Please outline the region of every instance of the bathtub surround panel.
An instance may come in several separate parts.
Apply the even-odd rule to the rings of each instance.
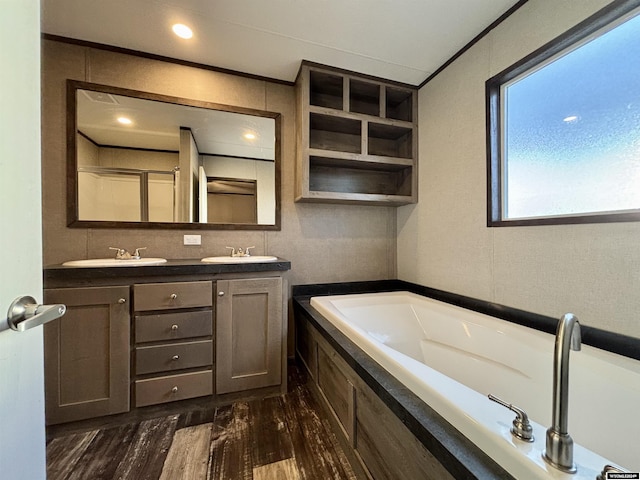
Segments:
[[[156,256],[178,259],[199,258],[227,253],[226,246],[256,246],[254,253],[280,256],[290,260],[295,268],[287,274],[291,281],[298,283],[384,279],[395,277],[396,237],[396,208],[375,207],[308,205],[294,204],[295,125],[295,94],[293,86],[150,59],[44,39],[42,64],[43,78],[43,227],[44,265],[50,265],[81,258],[103,258],[109,255],[108,247],[116,243],[127,249],[146,246],[145,256]],[[66,96],[65,83],[67,78],[168,95],[236,106],[280,112],[282,116],[281,231],[198,231],[202,236],[202,246],[184,246],[182,236],[192,231],[169,231],[159,230],[66,228]]]
[[[404,280],[557,318],[567,312],[573,312],[587,325],[635,337],[640,337],[637,314],[640,309],[640,251],[637,247],[640,234],[640,222],[578,225],[486,228],[486,194],[485,81],[609,4],[607,0],[568,1],[530,0],[419,90],[420,202],[416,205],[399,207],[398,212],[398,277]]]

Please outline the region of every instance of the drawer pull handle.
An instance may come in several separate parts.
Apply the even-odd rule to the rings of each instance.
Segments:
[[[178,388],[179,387],[175,386],[171,389],[171,392],[175,394],[176,393],[178,392]]]
[[[218,296],[222,297],[223,296],[226,294],[222,291],[220,291],[219,293],[218,291]]]
[[[126,299],[124,298],[120,298],[118,301],[119,304],[123,304],[126,303]]]
[[[180,356],[179,358],[179,355],[174,355],[173,357],[172,355],[172,360],[175,361],[179,360]]]
[[[178,326],[177,324],[173,324],[171,327],[172,332],[173,331],[177,331],[179,327]]]
[[[177,299],[177,295],[176,293],[172,293],[170,296],[170,299],[173,300]]]

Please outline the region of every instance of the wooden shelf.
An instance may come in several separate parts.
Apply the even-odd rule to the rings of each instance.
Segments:
[[[401,205],[417,202],[417,89],[413,87],[304,61],[301,67],[296,84],[298,133],[297,142],[296,201],[390,205]]]

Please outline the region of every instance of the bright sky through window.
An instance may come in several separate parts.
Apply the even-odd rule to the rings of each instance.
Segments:
[[[626,211],[640,208],[640,19],[639,15],[528,75],[504,87],[503,94],[505,108],[504,123],[503,190],[504,194],[503,219],[513,219]]]

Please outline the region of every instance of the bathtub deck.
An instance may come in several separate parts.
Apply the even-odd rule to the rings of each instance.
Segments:
[[[151,418],[117,425],[105,423],[99,428],[74,429],[73,425],[51,427],[47,449],[47,478],[51,480],[92,478],[97,479],[126,478],[140,480],[177,480],[181,478],[263,480],[307,480],[318,479],[357,480],[365,478],[360,469],[352,468],[327,419],[309,392],[303,370],[290,364],[290,388],[287,394],[266,399],[235,403],[231,405]]]

